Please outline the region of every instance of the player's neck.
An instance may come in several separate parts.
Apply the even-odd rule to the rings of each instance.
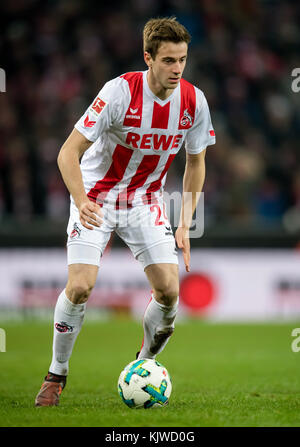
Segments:
[[[147,79],[148,85],[153,94],[162,100],[166,100],[173,92],[175,90],[171,89],[166,89],[156,80],[151,71],[150,69],[147,74]]]

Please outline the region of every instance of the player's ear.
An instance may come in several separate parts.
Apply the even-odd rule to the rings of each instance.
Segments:
[[[147,66],[150,68],[150,67],[152,64],[152,58],[150,53],[146,51],[144,53],[144,60]]]

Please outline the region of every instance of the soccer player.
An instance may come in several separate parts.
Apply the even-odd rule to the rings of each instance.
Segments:
[[[58,405],[61,392],[65,386],[69,368],[68,362],[75,342],[83,323],[86,303],[96,281],[101,257],[113,230],[124,240],[137,260],[141,262],[152,290],[151,299],[145,312],[143,321],[144,339],[136,358],[153,358],[163,350],[173,332],[179,297],[178,259],[175,241],[182,250],[186,271],[190,272],[190,253],[189,230],[203,184],[205,175],[205,151],[207,146],[216,143],[207,102],[203,92],[182,78],[186,62],[190,36],[186,28],[173,18],[149,19],[143,30],[144,59],[148,69],[144,71],[126,73],[106,83],[90,106],[79,120],[61,149],[58,158],[58,165],[71,197],[70,216],[67,231],[68,280],[65,288],[59,295],[54,314],[53,357],[47,374],[35,401],[36,406]],[[163,190],[168,168],[185,141],[186,164],[183,182],[183,191],[193,194],[190,208],[182,201],[180,223],[174,236],[164,209]]]

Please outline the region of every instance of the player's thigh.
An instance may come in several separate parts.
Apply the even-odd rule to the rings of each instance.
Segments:
[[[154,292],[154,295],[157,301],[163,304],[169,305],[173,305],[177,298],[179,294],[179,275],[178,264],[170,263],[160,263],[156,264],[150,264],[145,268],[145,272],[149,282]]]
[[[96,227],[92,230],[86,229],[80,222],[78,209],[71,203],[70,212],[70,217],[67,230],[68,235],[67,246],[67,257],[69,273],[68,274],[68,280],[66,288],[66,296],[74,303],[83,303],[87,300],[95,284],[102,255],[109,240],[113,228],[109,223],[106,215],[103,223],[100,227]]]
[[[68,267],[68,281],[66,287],[66,295],[72,302],[76,304],[86,302],[96,282],[97,277],[99,268],[97,265],[87,264],[70,264]]]
[[[119,211],[119,223],[115,231],[119,236],[128,246],[136,259],[139,259],[139,255],[144,252],[148,253],[146,265],[142,262],[143,268],[150,264],[162,262],[163,264],[171,255],[170,263],[172,263],[176,253],[173,255],[176,250],[175,241],[171,226],[167,217],[161,210],[163,208],[163,204],[150,206],[152,205],[137,206],[130,209]],[[162,243],[166,248],[161,250]],[[160,246],[158,250],[154,248]],[[166,244],[169,244],[168,248]]]

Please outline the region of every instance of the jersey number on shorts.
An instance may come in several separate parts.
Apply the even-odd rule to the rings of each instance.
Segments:
[[[161,218],[162,213],[161,209],[159,205],[155,204],[150,207],[150,211],[153,212],[157,212],[156,221],[155,219],[155,224],[156,226],[161,225],[165,225],[165,222],[160,220]],[[165,205],[163,205],[163,213],[164,217],[168,222],[168,219],[166,215],[165,209]]]

